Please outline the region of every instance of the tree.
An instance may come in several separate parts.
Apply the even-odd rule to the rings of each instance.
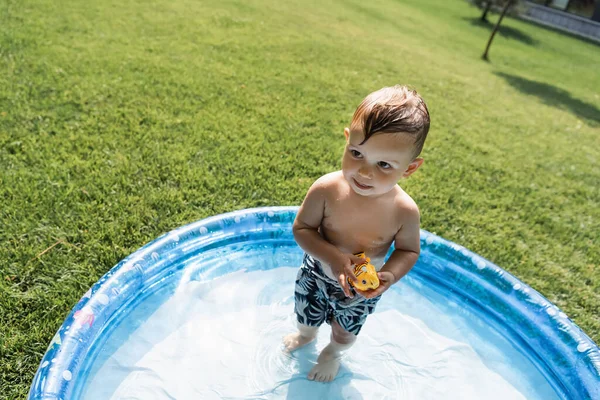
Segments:
[[[489,60],[488,55],[489,50],[494,37],[499,28],[502,21],[508,10],[513,4],[516,0],[505,0],[505,3],[500,16],[491,34],[489,39],[485,50],[482,56],[483,59],[487,61]]]
[[[592,17],[590,18],[594,21],[600,22],[600,2],[596,2],[595,8]]]
[[[489,12],[492,5],[492,1],[475,0],[474,2],[478,7],[483,9],[483,12],[480,18],[481,22],[489,22],[487,18],[488,12]]]
[[[487,18],[489,12],[494,9],[498,9],[504,6],[505,2],[504,0],[467,0],[472,4],[483,10],[481,16],[479,20],[486,23],[489,22]],[[513,1],[511,6],[517,6],[518,1]],[[512,11],[510,9],[515,7],[510,7],[508,11]]]

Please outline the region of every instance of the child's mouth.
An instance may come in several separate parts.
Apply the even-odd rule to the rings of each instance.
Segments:
[[[364,185],[360,183],[355,179],[353,178],[355,185],[359,188],[365,190],[372,188],[372,186],[366,185]]]

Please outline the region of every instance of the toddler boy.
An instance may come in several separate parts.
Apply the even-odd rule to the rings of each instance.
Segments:
[[[346,141],[341,170],[324,175],[311,186],[299,210],[293,226],[294,239],[305,252],[303,263],[296,278],[295,297],[295,311],[298,322],[298,331],[283,338],[285,349],[290,352],[314,340],[319,326],[325,321],[332,326],[331,342],[323,350],[308,375],[309,379],[324,382],[333,381],[339,370],[341,352],[351,347],[368,315],[372,313],[382,294],[405,275],[416,263],[420,250],[420,217],[418,207],[409,195],[396,183],[402,178],[408,177],[422,165],[423,159],[418,157],[423,147],[430,125],[430,118],[426,105],[417,92],[404,86],[395,86],[381,89],[368,95],[355,111],[350,127],[344,130]],[[380,286],[364,292],[349,285],[347,279],[355,280],[353,265],[365,260],[353,255],[363,251],[378,271]],[[384,258],[393,241],[395,245],[393,253],[384,265]]]

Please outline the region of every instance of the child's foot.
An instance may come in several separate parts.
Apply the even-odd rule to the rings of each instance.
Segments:
[[[340,366],[340,353],[330,346],[329,344],[321,353],[317,359],[317,363],[311,370],[308,375],[308,379],[321,382],[330,382],[336,377]]]
[[[284,351],[292,353],[291,352],[313,341],[315,337],[304,336],[299,332],[295,332],[297,333],[290,334],[284,337],[283,341],[284,345]]]

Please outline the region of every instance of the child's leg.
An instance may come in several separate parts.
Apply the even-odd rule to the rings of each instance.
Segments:
[[[302,324],[298,322],[297,324],[298,328],[298,332],[290,334],[284,337],[283,342],[285,347],[285,351],[291,352],[311,342],[316,338],[318,327],[313,327]]]
[[[319,284],[315,275],[311,272],[313,267],[308,262],[315,262],[306,254],[303,261],[303,265],[299,270],[296,279],[294,299],[295,299],[294,311],[296,315],[297,319],[298,332],[285,336],[283,340],[285,351],[291,352],[315,339],[317,334],[318,328],[326,319],[328,305],[327,300],[327,294],[321,292],[323,284]]]
[[[338,372],[340,364],[340,359],[343,351],[347,350],[356,342],[356,335],[346,331],[333,319],[331,322],[332,331],[330,344],[323,349],[317,360],[317,364],[311,370],[308,375],[308,379],[323,382],[328,382],[333,380],[336,376]]]

